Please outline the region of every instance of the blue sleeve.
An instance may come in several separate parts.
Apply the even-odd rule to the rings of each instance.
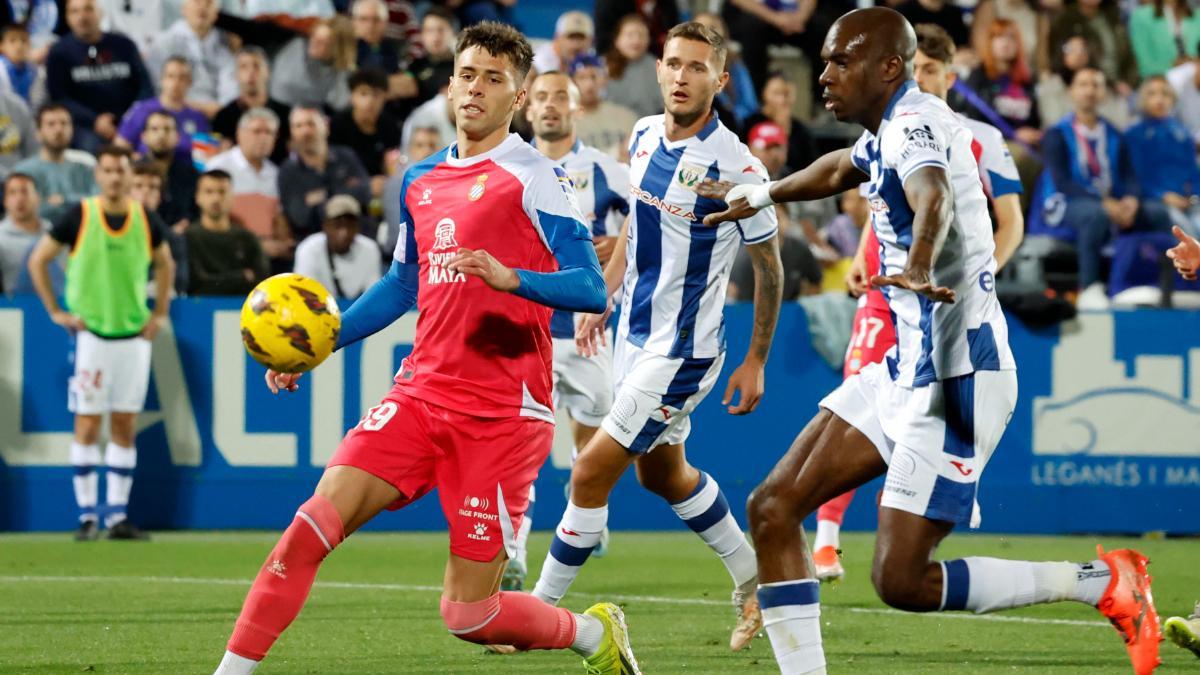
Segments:
[[[389,271],[352,304],[342,317],[341,329],[335,349],[339,349],[359,341],[385,328],[412,308],[417,301],[419,265],[393,262]]]
[[[1043,156],[1045,163],[1045,170],[1050,174],[1055,190],[1069,197],[1099,197],[1089,186],[1085,186],[1076,181],[1071,165],[1074,160],[1071,156],[1071,151],[1063,136],[1062,130],[1053,127],[1045,135],[1042,142]]]
[[[513,294],[554,309],[592,313],[603,313],[607,307],[606,285],[586,226],[573,218],[538,211],[539,221],[552,251],[559,265],[557,272],[540,273],[516,269],[520,284]]]

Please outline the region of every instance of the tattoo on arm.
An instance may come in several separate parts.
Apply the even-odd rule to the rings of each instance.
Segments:
[[[780,255],[778,238],[773,237],[768,241],[748,246],[747,250],[751,258],[755,280],[754,305],[754,327],[748,355],[764,363],[769,353],[781,306],[784,278]]]

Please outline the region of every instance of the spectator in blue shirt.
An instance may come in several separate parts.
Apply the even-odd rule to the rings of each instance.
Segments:
[[[1170,220],[1163,202],[1153,199],[1143,199],[1127,142],[1113,125],[1099,115],[1097,110],[1105,94],[1105,75],[1093,66],[1074,71],[1069,88],[1075,110],[1045,132],[1042,149],[1046,168],[1038,192],[1044,198],[1045,220],[1050,227],[1062,224],[1072,228],[1076,233],[1081,293],[1078,306],[1085,308],[1107,307],[1107,297],[1101,277],[1101,251],[1115,232],[1169,230]]]
[[[10,88],[28,104],[30,103],[30,96],[38,77],[39,69],[30,59],[30,44],[29,35],[25,27],[17,25],[7,25],[0,29],[0,80],[7,81]]]
[[[732,111],[739,128],[748,129],[745,125],[746,120],[759,110],[759,99],[748,68],[738,52],[730,52],[727,58],[726,69],[730,75],[727,86],[717,94],[717,100],[726,108]],[[695,20],[709,27],[728,41],[730,38],[727,26],[720,16],[713,13],[706,12],[696,15]]]
[[[1128,128],[1125,133],[1134,169],[1140,183],[1144,199],[1161,200],[1167,207],[1173,222],[1194,235],[1200,234],[1200,206],[1196,203],[1200,188],[1200,166],[1197,165],[1195,147],[1189,131],[1172,113],[1176,102],[1175,92],[1163,76],[1158,75],[1145,79],[1139,90],[1140,121]]]

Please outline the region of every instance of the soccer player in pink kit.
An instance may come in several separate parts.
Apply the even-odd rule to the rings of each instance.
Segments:
[[[498,592],[502,571],[528,502],[530,488],[550,450],[553,435],[550,316],[553,309],[598,313],[606,309],[605,287],[594,250],[566,173],[507,129],[527,94],[522,87],[533,56],[528,42],[513,28],[486,22],[461,33],[449,93],[457,123],[457,142],[407,170],[402,187],[401,230],[390,272],[345,312],[339,348],[379,331],[418,303],[421,309],[413,351],[400,368],[391,391],[345,437],[316,488],[264,562],[247,597],[217,674],[251,673],[301,609],[323,559],[349,535],[382,510],[403,508],[437,487],[450,532],[450,553],[441,601],[441,616],[452,635],[472,643],[512,645],[520,649],[570,649],[583,656],[588,673],[638,673],[620,608],[604,602],[579,615],[524,594]],[[270,390],[296,391],[298,375],[266,372]]]

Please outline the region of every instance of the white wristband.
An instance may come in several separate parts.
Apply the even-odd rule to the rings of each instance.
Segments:
[[[768,182],[764,184],[741,184],[737,185],[730,190],[726,197],[726,202],[731,202],[743,197],[745,198],[750,206],[756,209],[761,209],[774,204],[774,200],[770,197],[770,189],[774,182]]]

